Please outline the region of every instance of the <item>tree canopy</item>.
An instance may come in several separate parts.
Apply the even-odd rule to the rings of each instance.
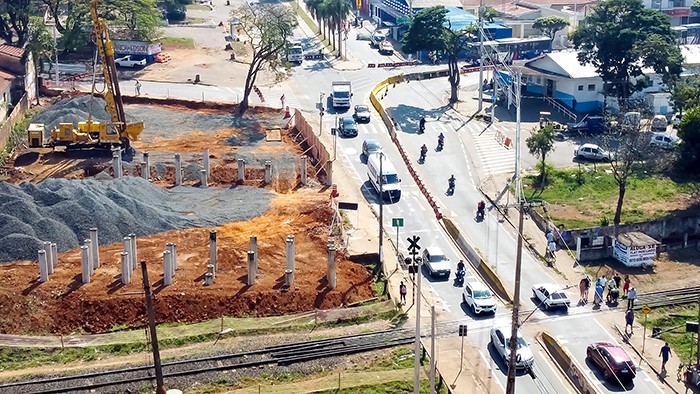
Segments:
[[[293,35],[293,31],[297,24],[296,14],[283,4],[249,3],[238,7],[232,11],[231,16],[239,22],[238,26],[244,35],[248,37],[247,43],[252,51],[252,57],[245,81],[243,98],[239,104],[239,113],[243,114],[249,107],[249,98],[259,72],[263,70],[268,70],[275,74],[277,79],[281,79],[286,73],[285,64],[287,39]]]
[[[680,121],[678,128],[678,135],[682,140],[680,148],[680,156],[678,163],[687,169],[696,173],[700,165],[700,106],[694,106],[686,111]]]
[[[642,75],[642,68],[649,67],[662,76],[665,82],[669,83],[681,73],[682,56],[669,22],[668,16],[657,11],[645,7],[641,0],[602,0],[571,35],[574,46],[579,52],[577,57],[582,64],[592,64],[607,85],[606,93],[625,100],[629,96],[630,78]]]
[[[558,31],[563,29],[570,24],[569,21],[562,17],[551,15],[553,16],[548,16],[540,17],[536,18],[533,24],[533,28],[540,30],[544,34],[553,39],[555,35]]]
[[[446,16],[448,12],[443,6],[438,6],[420,10],[413,18],[407,32],[402,39],[402,48],[404,52],[429,51],[440,51],[447,54],[448,62],[448,80],[451,86],[450,104],[458,101],[458,89],[460,81],[460,73],[457,63],[457,54],[466,49],[468,43],[474,38],[473,33],[476,27],[472,25],[460,30],[453,30],[451,25]]]
[[[20,47],[24,45],[28,39],[29,32],[30,0],[0,0],[0,37],[6,44]]]
[[[700,106],[700,75],[693,75],[682,79],[675,83],[671,92],[671,98],[676,110],[682,113],[687,108],[691,108],[696,106]]]
[[[485,6],[481,12],[481,16],[485,21],[489,22],[493,22],[496,17],[500,16],[501,13],[498,11],[493,7],[489,6]]]
[[[541,175],[540,187],[544,188],[546,181],[546,165],[545,161],[548,154],[554,150],[554,140],[555,132],[552,124],[548,124],[543,127],[533,129],[532,133],[526,140],[526,145],[530,153],[531,154],[540,157]]]

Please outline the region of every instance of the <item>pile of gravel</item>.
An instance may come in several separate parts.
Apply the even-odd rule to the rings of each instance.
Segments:
[[[273,194],[261,188],[241,186],[230,188],[211,188],[203,189],[184,186],[167,189],[160,188],[139,177],[125,177],[114,180],[78,180],[48,179],[39,184],[24,183],[19,186],[0,181],[0,261],[35,260],[42,241],[55,242],[60,252],[79,246],[89,235],[90,227],[97,227],[100,243],[104,245],[120,241],[131,232],[143,236],[178,229],[217,226],[225,223],[248,220],[264,213],[269,207]]]
[[[87,95],[64,99],[42,112],[32,119],[30,123],[43,123],[45,126],[46,139],[50,137],[50,131],[56,128],[59,123],[72,123],[76,129],[79,122],[83,122],[89,119],[105,123],[111,122],[111,115],[105,109],[106,103],[103,99]],[[128,114],[127,115],[127,121],[133,121]]]

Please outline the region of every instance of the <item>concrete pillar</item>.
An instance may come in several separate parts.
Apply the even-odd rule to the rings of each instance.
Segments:
[[[332,161],[328,161],[326,165],[326,186],[331,186],[333,183],[333,163]]]
[[[256,281],[256,274],[255,257],[255,253],[252,251],[248,251],[248,270],[247,285],[250,286],[254,285]]]
[[[129,249],[131,259],[132,261],[132,270],[136,270],[138,266],[137,255],[137,249],[136,236],[134,233],[130,233],[132,234],[129,234],[130,242],[130,251]]]
[[[580,264],[581,252],[581,237],[577,237],[576,240],[576,259]]]
[[[254,258],[255,274],[257,277],[258,257],[258,251],[257,236],[255,235],[251,235],[250,238],[250,246],[249,250],[253,252],[254,254]]]
[[[200,177],[201,187],[203,188],[207,188],[208,186],[206,171],[207,170],[202,169],[201,171],[200,169]]]
[[[57,254],[58,256],[57,249],[57,244],[55,243],[51,243],[52,259],[53,259],[52,266],[55,270],[55,266],[56,268],[58,264]]]
[[[238,181],[245,181],[245,160],[243,159],[238,159],[237,164],[238,162]]]
[[[98,234],[98,228],[90,228],[90,238],[92,250],[92,256],[93,268],[96,269],[100,267],[99,251]]]
[[[209,264],[213,265],[214,269],[214,275],[218,271],[217,254],[217,238],[215,230],[210,230],[209,237],[210,241],[209,258]]]
[[[182,182],[182,175],[181,160],[181,156],[178,152],[175,155],[175,184],[176,186],[180,186]]]
[[[129,259],[129,267],[130,265],[132,271],[134,270],[133,263],[132,259],[131,258],[132,253],[131,252],[131,237],[127,236],[123,238],[123,242],[124,252],[128,254],[127,255]]]
[[[293,287],[294,275],[294,271],[289,269],[285,270],[285,285],[289,288]]]
[[[210,171],[209,154],[209,150],[208,148],[203,150],[203,164],[205,172],[206,180],[210,179]]]
[[[126,285],[130,284],[131,272],[131,263],[128,252],[121,252],[121,268],[122,272],[121,276],[122,284]]]
[[[173,270],[172,268],[171,253],[169,250],[165,250],[163,254],[164,258],[164,274],[163,272],[164,284],[166,286],[170,286],[172,283]]]
[[[271,182],[272,172],[271,161],[265,161],[264,184],[270,184]]]
[[[213,274],[211,273],[206,273],[205,276],[205,280],[204,285],[207,286],[211,286],[213,283]]]
[[[85,239],[84,241],[84,245],[88,247],[88,257],[90,266],[93,272],[96,268],[94,264],[94,258],[92,252],[93,252],[91,240],[89,239]]]
[[[173,243],[172,245],[172,249],[171,250],[174,268],[174,270],[177,270],[178,268],[177,249],[177,245]]]
[[[86,245],[84,245],[80,247],[81,249],[81,263],[82,283],[85,284],[90,282],[90,277],[92,273],[92,268],[90,264],[89,255],[89,247]]]
[[[145,162],[141,162],[140,164],[141,172],[141,176],[142,178],[147,180],[149,179],[149,175],[147,171],[147,163]]]
[[[150,161],[149,152],[145,151],[147,152],[143,152],[143,162],[147,163],[146,164],[146,175],[144,178],[147,180],[151,179],[150,178],[150,170],[151,166],[150,165]]]
[[[336,286],[336,270],[335,257],[336,251],[334,245],[328,245],[327,253],[327,279],[330,289],[334,289]]]
[[[120,155],[117,150],[112,150],[112,158],[113,174],[114,172],[113,178],[121,178]]]
[[[170,252],[170,256],[172,264],[171,263],[172,272],[172,276],[176,275],[175,274],[175,271],[177,267],[176,256],[175,248],[173,243],[167,243],[166,246],[166,250]]]
[[[42,249],[38,249],[38,261],[40,273],[40,277],[39,281],[42,282],[46,282],[49,280],[48,265],[47,260],[46,251]]]
[[[305,156],[301,156],[300,177],[300,181],[302,185],[306,185],[307,183],[307,156],[303,155]]]
[[[44,248],[48,274],[53,274],[54,271],[53,260],[51,245],[51,242],[44,242],[43,244],[43,248]]]
[[[294,237],[293,235],[288,235],[286,242],[286,269],[294,271],[295,260]]]

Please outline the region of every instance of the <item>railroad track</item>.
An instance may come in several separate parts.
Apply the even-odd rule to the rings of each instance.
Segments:
[[[164,379],[213,372],[234,370],[271,365],[283,366],[322,358],[355,354],[413,343],[415,337],[413,331],[400,329],[372,333],[279,345],[250,351],[162,363]],[[155,380],[154,365],[145,365],[120,369],[95,372],[76,375],[68,375],[24,381],[17,381],[0,384],[0,393],[25,394],[66,393],[78,393],[113,386],[135,386],[140,383]]]
[[[698,297],[700,297],[700,286],[692,287],[671,290],[659,291],[641,294],[638,295],[634,309],[641,309],[643,305],[648,305],[651,307],[674,306],[698,302]]]

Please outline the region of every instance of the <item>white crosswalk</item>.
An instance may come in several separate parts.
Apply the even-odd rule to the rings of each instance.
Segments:
[[[280,99],[284,94],[284,105],[293,108],[301,108],[302,104],[302,100],[306,100],[306,97],[299,97],[286,87],[280,86],[257,86],[263,95],[264,101],[260,104],[274,108],[282,108],[282,103]],[[251,102],[257,103],[261,102],[259,97],[255,92],[251,92]]]
[[[496,138],[499,131],[504,132],[496,124],[484,130],[485,125],[474,122],[469,122],[463,128],[469,131],[475,148],[479,156],[480,167],[491,175],[515,172],[515,153],[513,148],[508,149],[499,143]]]

